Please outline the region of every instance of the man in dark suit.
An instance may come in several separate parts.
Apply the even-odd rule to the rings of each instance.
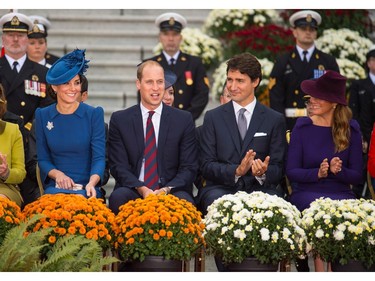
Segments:
[[[243,53],[232,58],[228,61],[227,72],[227,88],[230,93],[232,101],[206,112],[200,136],[200,166],[202,175],[206,182],[204,187],[200,189],[197,198],[198,205],[203,214],[207,213],[207,207],[216,199],[226,194],[233,194],[238,191],[244,191],[248,192],[261,191],[282,196],[285,195],[278,185],[284,176],[283,167],[286,148],[285,121],[283,115],[263,105],[256,100],[254,93],[262,79],[261,66],[257,59],[249,53]],[[246,120],[243,135],[241,137],[240,128],[241,111],[244,111],[243,116]]]
[[[9,13],[1,17],[0,24],[3,30],[2,39],[5,51],[5,56],[0,59],[0,81],[4,88],[6,95],[8,110],[20,116],[23,120],[26,128],[30,130],[35,111],[37,107],[45,106],[55,102],[47,93],[46,74],[49,69],[28,59],[26,52],[28,44],[28,38],[27,34],[32,24],[30,20],[27,16],[20,13]]]
[[[195,135],[195,127],[192,115],[188,112],[177,109],[162,103],[165,85],[164,72],[163,68],[156,62],[150,60],[142,63],[138,68],[136,85],[141,97],[140,104],[113,113],[110,119],[108,139],[108,151],[110,171],[115,180],[115,187],[109,198],[109,206],[112,211],[117,214],[120,206],[131,200],[145,197],[151,194],[170,193],[194,204],[194,199],[192,194],[193,188],[193,183],[197,173],[198,165],[197,147]],[[145,140],[150,111],[154,112],[151,122],[154,128],[157,148],[156,159],[153,163],[157,165],[157,187],[153,188],[145,183],[146,167]]]
[[[270,75],[269,89],[270,107],[275,110],[285,115],[287,124],[287,129],[292,130],[298,117],[306,116],[306,110],[303,97],[305,95],[300,88],[300,84],[303,80],[319,78],[326,70],[333,70],[339,72],[339,67],[334,57],[319,50],[315,46],[314,42],[317,37],[317,29],[321,21],[321,17],[317,12],[309,10],[304,10],[295,13],[288,19],[293,29],[293,34],[296,40],[296,46],[291,52],[281,55],[276,61]]]
[[[198,191],[197,204],[203,214],[207,214],[207,208],[217,199],[227,194],[233,194],[239,191],[251,192],[260,191],[285,197],[280,183],[284,176],[283,166],[286,152],[286,139],[285,134],[286,130],[285,119],[283,115],[258,102],[255,97],[255,90],[261,82],[262,76],[261,66],[257,58],[248,53],[233,56],[227,63],[227,80],[226,85],[231,97],[230,101],[206,113],[200,134],[200,170],[205,181],[205,185]],[[226,271],[225,267],[220,260],[215,259],[218,271]]]
[[[159,39],[162,45],[163,50],[160,54],[149,59],[156,61],[162,65],[164,69],[171,69],[177,76],[177,80],[175,84],[175,94],[174,107],[191,112],[194,120],[198,119],[207,105],[209,98],[209,81],[203,64],[201,58],[184,53],[180,51],[180,45],[182,41],[181,31],[186,26],[187,22],[185,18],[179,14],[175,13],[164,13],[157,18],[155,22],[156,26],[160,28]]]

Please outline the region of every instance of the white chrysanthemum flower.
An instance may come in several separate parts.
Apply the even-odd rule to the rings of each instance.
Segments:
[[[233,233],[233,236],[236,238],[240,239],[241,241],[246,238],[246,235],[245,231],[240,229],[236,229]]]
[[[322,238],[324,235],[324,231],[322,229],[318,229],[315,234],[316,237],[318,238]]]
[[[337,230],[333,232],[333,237],[334,235],[335,240],[340,241],[344,239],[345,238],[345,234],[341,231],[339,230]]]
[[[260,232],[261,236],[261,238],[263,241],[267,241],[270,240],[270,231],[266,228],[261,228]]]

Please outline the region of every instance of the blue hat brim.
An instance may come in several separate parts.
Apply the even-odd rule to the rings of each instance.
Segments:
[[[177,79],[177,75],[175,73],[170,70],[166,69],[167,70],[164,70],[165,85],[165,89],[166,89],[172,86],[176,83]]]

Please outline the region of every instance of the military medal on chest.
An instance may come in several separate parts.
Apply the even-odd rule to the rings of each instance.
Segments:
[[[44,98],[45,96],[46,98],[46,84],[44,83],[39,82],[39,79],[37,75],[33,75],[32,78],[32,80],[26,80],[24,81],[25,89],[25,93],[29,95],[32,95]]]
[[[190,86],[193,84],[192,73],[191,71],[185,71],[185,74],[186,84]]]

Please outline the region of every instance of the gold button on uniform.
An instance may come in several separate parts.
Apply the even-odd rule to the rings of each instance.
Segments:
[[[20,115],[20,118],[24,119],[24,116],[22,115]]]
[[[299,90],[295,90],[294,92],[297,96],[299,94]]]
[[[179,94],[183,94],[183,90],[181,88],[178,92]]]
[[[23,100],[21,103],[21,106],[25,106],[26,104]]]
[[[179,104],[178,107],[179,109],[183,109],[183,104]]]
[[[297,106],[297,102],[293,102],[293,107],[296,107]]]

